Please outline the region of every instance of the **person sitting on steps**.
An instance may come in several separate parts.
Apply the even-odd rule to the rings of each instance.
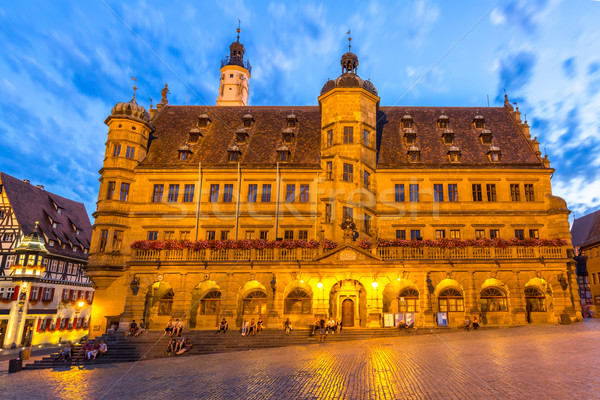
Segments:
[[[134,336],[136,333],[138,329],[137,323],[136,323],[134,319],[130,324],[130,325],[128,333],[129,336]]]
[[[259,332],[264,329],[262,318],[259,316],[256,326],[256,331]]]
[[[172,335],[174,336],[178,336],[182,333],[183,327],[183,323],[178,320],[180,319],[176,319],[173,329]]]
[[[173,324],[172,320],[169,320],[169,321],[166,327],[165,328],[163,337],[164,336],[168,335],[170,336],[172,335],[173,329]]]
[[[249,326],[249,322],[245,319],[243,319],[241,331],[241,335],[244,336],[246,336],[248,332]]]
[[[471,322],[468,316],[463,323],[463,328],[467,331],[469,330],[471,325]]]
[[[219,328],[216,333],[218,333],[222,331],[225,335],[226,333],[228,328],[228,324],[225,318],[223,318],[220,323],[219,326]]]
[[[254,336],[256,333],[256,323],[254,319],[255,318],[252,318],[250,323],[249,328],[248,335],[252,334]]]
[[[288,317],[284,323],[284,334],[285,334],[289,335],[293,329],[291,322]]]

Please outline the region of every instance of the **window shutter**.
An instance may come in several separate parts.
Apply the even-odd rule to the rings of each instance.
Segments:
[[[74,317],[73,320],[73,329],[76,329],[76,326],[78,318],[76,317]]]
[[[20,286],[16,286],[13,293],[12,301],[14,301],[18,300],[18,298]]]
[[[41,317],[39,320],[38,318],[38,322],[36,332],[39,332],[40,330],[42,319]]]
[[[46,290],[51,290],[50,302],[51,301],[53,301],[55,292],[55,288],[50,288],[52,289],[48,289]]]
[[[56,320],[55,330],[56,328],[56,330],[60,330],[60,327],[61,319],[59,316]]]
[[[44,299],[45,294],[46,290],[46,287],[40,287],[39,294],[39,299],[43,301]]]

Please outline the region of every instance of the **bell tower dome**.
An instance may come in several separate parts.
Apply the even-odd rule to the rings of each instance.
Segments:
[[[249,92],[249,80],[251,76],[251,66],[248,60],[244,60],[245,50],[243,44],[239,41],[241,29],[238,25],[237,32],[237,40],[230,45],[230,55],[221,60],[221,71],[219,94],[217,101],[217,106],[246,106],[248,102]]]

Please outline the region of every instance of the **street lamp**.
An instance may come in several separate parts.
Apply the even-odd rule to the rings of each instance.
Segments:
[[[28,302],[28,293],[33,283],[41,278],[45,270],[45,266],[42,263],[43,257],[49,253],[46,249],[40,234],[37,220],[34,230],[31,234],[24,237],[20,245],[15,249],[16,257],[16,264],[10,266],[10,276],[14,284],[20,284],[20,291],[18,300],[11,310],[8,331],[11,332],[12,338],[11,348],[15,348],[19,338],[22,340],[21,334],[24,334],[22,325],[26,322],[26,317],[22,316],[27,314]],[[32,337],[29,340],[31,346]],[[31,332],[33,336],[33,330]]]

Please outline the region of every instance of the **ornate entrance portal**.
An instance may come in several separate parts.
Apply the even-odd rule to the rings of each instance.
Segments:
[[[348,298],[342,302],[342,326],[345,327],[353,327],[354,325],[354,301]]]

